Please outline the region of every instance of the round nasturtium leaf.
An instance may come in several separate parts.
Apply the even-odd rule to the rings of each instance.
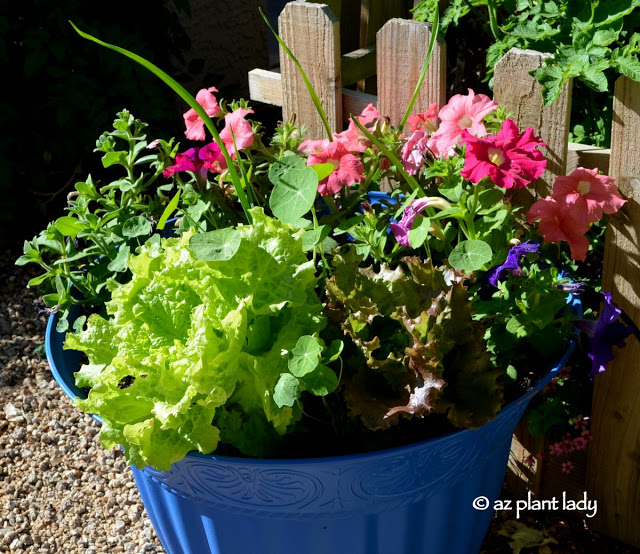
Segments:
[[[318,177],[315,171],[305,165],[304,160],[295,156],[289,156],[280,161],[273,164],[269,172],[269,178],[274,185],[269,200],[269,205],[273,213],[277,218],[286,223],[293,223],[297,221],[310,211],[316,198],[318,183]]]
[[[299,338],[291,354],[288,364],[289,371],[296,377],[301,377],[315,370],[319,363],[322,352],[322,348],[318,342],[313,336],[306,335]]]
[[[191,237],[189,241],[189,247],[196,258],[206,261],[223,261],[231,259],[239,249],[242,238],[238,230],[231,228],[226,228],[209,232],[196,234]]]
[[[449,262],[451,266],[466,273],[470,273],[479,269],[492,260],[493,254],[491,247],[485,241],[472,239],[460,242],[454,249],[449,257]]]

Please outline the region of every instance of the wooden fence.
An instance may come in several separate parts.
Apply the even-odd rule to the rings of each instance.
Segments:
[[[611,151],[568,144],[571,84],[566,84],[557,102],[547,108],[543,107],[538,83],[527,72],[540,66],[547,54],[514,49],[500,61],[495,70],[494,98],[509,110],[520,127],[533,127],[547,144],[548,167],[532,193],[537,196],[549,193],[555,176],[568,173],[577,166],[597,167],[616,178],[617,185],[628,201],[622,210],[608,220],[602,289],[612,291],[615,301],[640,326],[640,256],[638,249],[640,230],[640,84],[622,76],[615,84]],[[395,124],[399,123],[417,82],[431,34],[431,25],[404,19],[391,19],[385,23],[372,15],[372,7],[380,0],[361,0],[370,21],[361,24],[358,47],[355,51],[341,53],[340,23],[328,5],[299,1],[288,3],[279,18],[280,35],[303,67],[322,102],[334,131],[341,131],[349,114],[359,114],[368,103],[372,103]],[[598,501],[597,516],[591,520],[593,528],[629,544],[640,546],[640,376],[640,343],[631,337],[605,373],[596,377],[592,418],[593,441],[590,445],[585,487],[589,498]],[[302,80],[292,62],[281,52],[281,73],[255,69],[249,73],[251,99],[282,106],[284,120],[294,115],[310,129],[307,138],[322,138],[323,129]],[[425,111],[433,101],[441,106],[446,102],[445,83],[446,45],[438,40],[427,77],[414,109],[415,113]],[[377,74],[377,97],[361,91],[342,87],[354,83],[365,83],[373,74]],[[406,0],[386,0],[386,16],[394,16],[390,7],[405,9]],[[350,0],[328,0],[338,14]],[[375,44],[366,44],[377,29]]]

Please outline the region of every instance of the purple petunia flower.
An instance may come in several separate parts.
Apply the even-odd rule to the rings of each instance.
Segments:
[[[403,246],[410,246],[409,239],[409,233],[417,216],[429,207],[434,207],[442,210],[450,208],[450,204],[442,198],[438,197],[424,197],[413,200],[404,210],[400,223],[390,222],[390,228],[397,242]]]
[[[588,355],[592,362],[592,367],[589,377],[605,371],[607,363],[614,357],[611,351],[611,346],[624,347],[626,338],[633,332],[632,328],[623,324],[618,320],[621,314],[621,309],[613,303],[611,293],[602,291],[604,306],[597,321],[578,320],[571,323],[576,327],[586,333],[590,340],[591,351]]]
[[[523,257],[528,253],[538,253],[540,245],[534,242],[527,241],[511,248],[508,253],[507,258],[504,262],[488,270],[483,276],[481,288],[479,292],[480,297],[485,300],[490,299],[497,288],[497,283],[503,279],[506,272],[516,275],[522,275],[522,271],[520,267],[520,263]]]

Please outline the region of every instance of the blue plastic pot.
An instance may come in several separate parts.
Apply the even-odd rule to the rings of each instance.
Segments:
[[[492,504],[499,496],[505,475],[513,432],[531,398],[544,387],[565,364],[574,344],[536,386],[517,401],[505,407],[495,419],[478,429],[460,431],[444,437],[386,450],[350,456],[293,460],[255,460],[191,453],[169,471],[160,472],[150,468],[132,470],[148,515],[166,551],[172,554],[419,554],[461,554],[478,553],[493,515]],[[54,376],[69,397],[84,396],[84,392],[75,387],[73,373],[80,368],[80,353],[61,349],[64,336],[56,332],[56,315],[50,318],[46,333],[46,353]],[[475,510],[472,502],[478,497],[488,498],[488,510]]]

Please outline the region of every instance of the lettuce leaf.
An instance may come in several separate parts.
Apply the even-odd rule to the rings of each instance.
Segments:
[[[260,208],[252,209],[253,224],[238,227],[242,240],[237,253],[227,261],[198,260],[188,248],[190,234],[144,245],[128,262],[134,277],[126,285],[109,284],[113,299],[107,303],[108,320],[92,314],[82,332],[68,335],[64,347],[84,351],[90,361],[75,375],[79,386],[91,387],[87,400],[76,400],[79,407],[104,419],[99,437],[106,448],[123,445],[127,462],[139,468],[149,465],[164,471],[190,451],[213,453],[221,440],[250,455],[263,455],[278,435],[286,432],[302,415],[297,405],[280,407],[273,401],[273,390],[281,374],[288,372],[288,357],[300,336],[317,334],[326,326],[321,304],[315,292],[316,281],[314,265],[305,257],[300,236],[288,225],[266,216]]]
[[[470,295],[463,283],[463,276],[452,269],[445,272],[416,257],[405,257],[394,270],[384,263],[377,267],[359,267],[364,258],[352,248],[344,248],[334,256],[335,271],[327,283],[327,313],[337,322],[359,351],[363,361],[358,368],[345,378],[344,395],[349,411],[372,430],[386,429],[398,423],[400,416],[407,418],[424,417],[432,413],[446,413],[451,423],[461,427],[474,427],[485,423],[499,411],[502,403],[502,390],[497,380],[502,372],[491,365],[484,340],[484,328],[473,317]]]

